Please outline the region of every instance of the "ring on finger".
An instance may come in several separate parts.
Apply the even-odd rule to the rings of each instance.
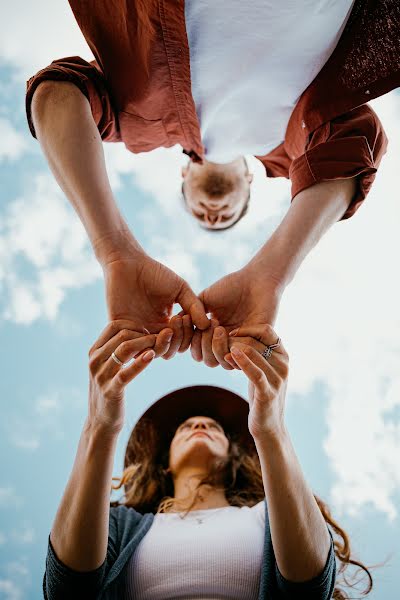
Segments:
[[[123,367],[125,367],[125,366],[127,363],[122,362],[116,355],[114,351],[113,351],[111,355],[111,358],[119,365]]]
[[[280,346],[281,340],[281,339],[279,336],[278,339],[276,343],[271,345],[267,345],[264,350],[262,354],[262,356],[266,359],[267,359],[271,356],[274,349]]]

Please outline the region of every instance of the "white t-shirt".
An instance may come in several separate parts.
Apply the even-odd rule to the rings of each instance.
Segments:
[[[140,543],[129,562],[127,598],[138,600],[258,600],[264,546],[265,526],[265,500],[252,507],[225,507],[214,509],[192,511],[183,520],[178,513],[156,514],[149,530]],[[195,518],[204,518],[203,523],[199,524]]]
[[[207,160],[220,163],[229,162],[241,155],[265,155],[283,141],[290,116],[298,99],[327,61],[335,48],[350,14],[354,0],[255,0],[248,2],[233,0],[226,2],[215,0],[185,0],[185,17],[189,46],[192,90]]]

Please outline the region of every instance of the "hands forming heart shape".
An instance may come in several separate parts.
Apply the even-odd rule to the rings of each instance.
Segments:
[[[274,325],[281,295],[279,287],[259,265],[250,263],[243,268],[224,277],[204,290],[197,296],[186,281],[167,267],[142,252],[127,251],[125,254],[102,264],[105,279],[106,293],[109,321],[122,319],[131,321],[140,332],[158,333],[167,327],[172,329],[173,335],[169,348],[164,354],[155,354],[169,360],[178,352],[184,352],[190,347],[193,358],[211,367],[221,366],[228,370],[238,368],[230,353],[231,340],[228,334],[236,328],[259,325]],[[255,348],[257,341],[250,337],[243,337],[236,340]],[[177,315],[172,316],[174,303],[180,304],[182,311]],[[212,315],[210,321],[206,314]]]

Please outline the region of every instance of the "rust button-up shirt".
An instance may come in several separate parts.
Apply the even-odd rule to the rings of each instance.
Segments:
[[[69,81],[76,84],[89,101],[93,117],[104,142],[123,142],[129,151],[138,153],[179,144],[192,161],[203,162],[204,153],[199,124],[191,91],[190,58],[185,22],[184,0],[137,0],[127,3],[122,0],[100,3],[93,0],[68,0],[79,26],[96,59],[88,62],[76,56],[57,59],[28,80],[26,98],[27,118],[32,135],[36,137],[31,115],[31,102],[35,89],[44,79]],[[292,199],[301,191],[323,180],[359,177],[357,192],[343,218],[351,217],[366,197],[387,147],[387,138],[378,117],[366,102],[400,86],[400,3],[396,0],[356,0],[345,29],[331,57],[297,102],[289,121],[284,142],[268,154],[256,157],[263,163],[267,176],[291,178]]]

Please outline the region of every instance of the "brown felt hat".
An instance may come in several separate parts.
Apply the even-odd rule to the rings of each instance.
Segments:
[[[130,464],[134,463],[135,459],[130,448],[130,441],[135,430],[144,419],[151,421],[155,426],[163,446],[169,444],[179,424],[191,416],[200,415],[213,418],[223,427],[225,432],[233,436],[246,448],[251,452],[257,452],[254,440],[248,429],[248,423],[249,403],[245,398],[228,389],[210,385],[195,385],[177,389],[163,396],[154,402],[139,419],[132,431],[126,449],[124,463],[125,468]]]

